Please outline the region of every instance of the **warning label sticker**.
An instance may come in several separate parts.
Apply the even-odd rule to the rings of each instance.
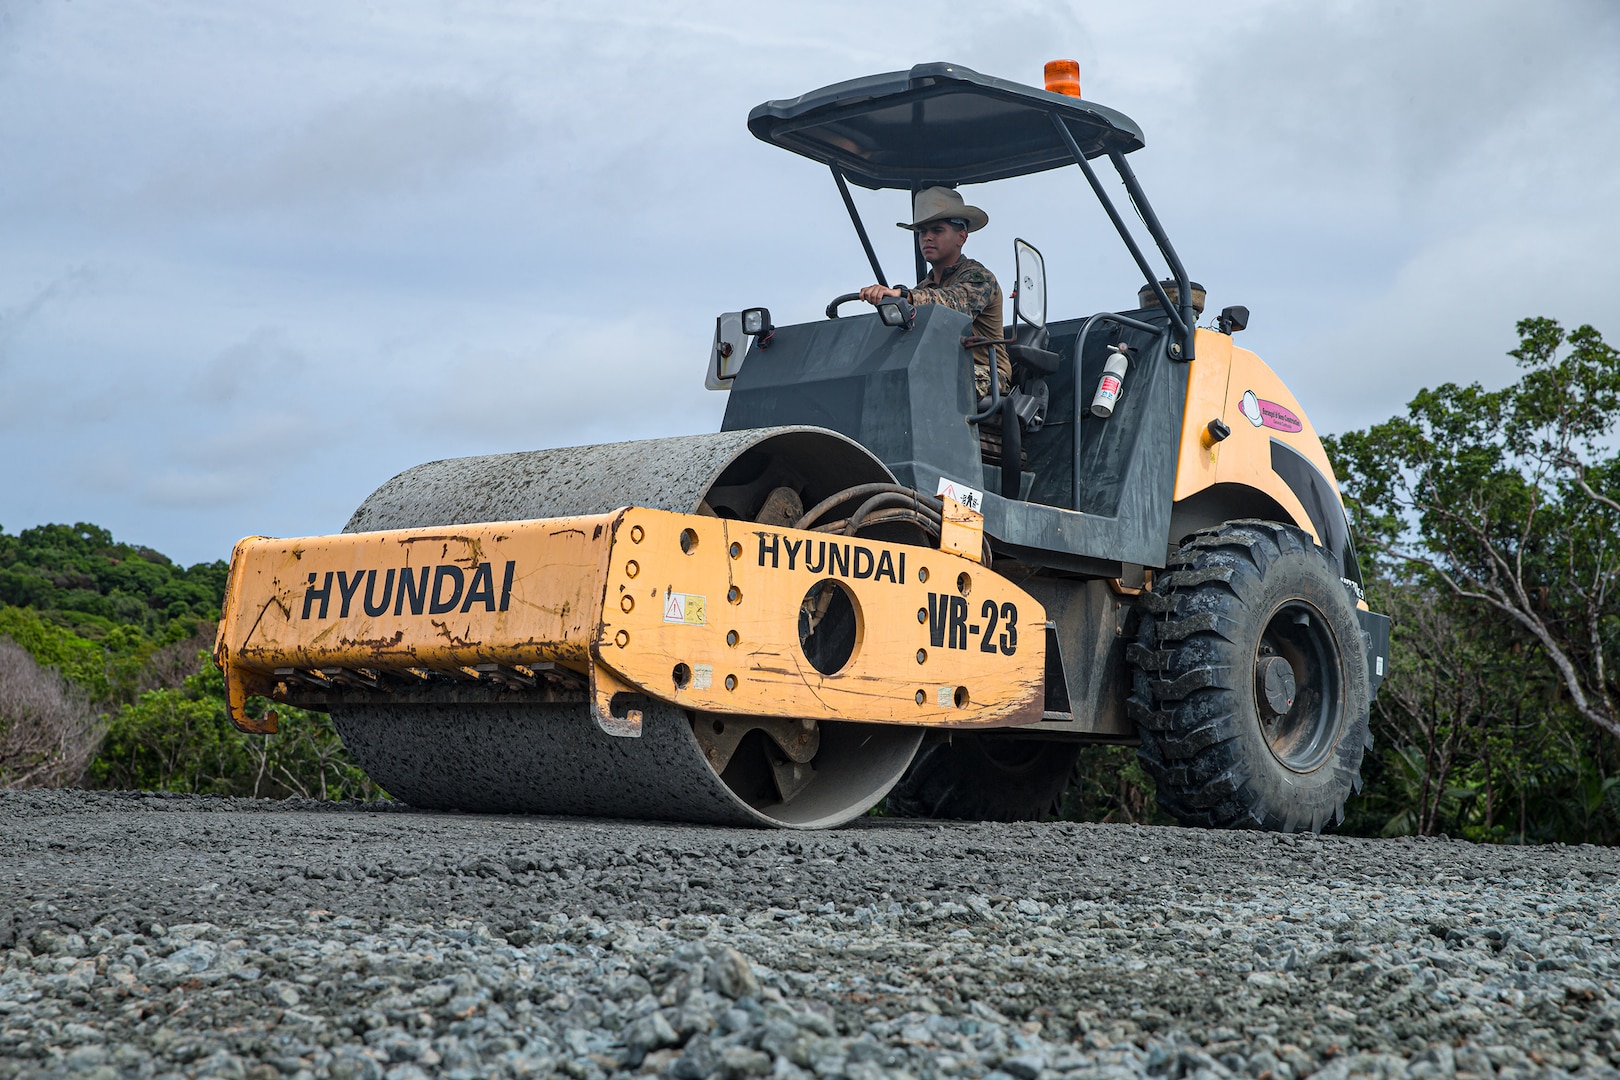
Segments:
[[[713,666],[708,664],[694,664],[693,669],[692,688],[696,690],[706,690],[711,688],[713,680]]]
[[[950,498],[971,510],[978,511],[982,510],[983,496],[982,492],[961,483],[943,477],[939,480],[936,495]]]
[[[680,623],[688,625],[704,625],[706,621],[706,599],[704,595],[672,592],[666,594],[663,612],[663,620],[667,623]]]

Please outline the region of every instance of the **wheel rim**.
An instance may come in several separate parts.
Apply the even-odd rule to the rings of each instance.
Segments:
[[[1256,711],[1267,746],[1281,764],[1298,773],[1310,772],[1324,764],[1335,750],[1343,724],[1344,708],[1339,646],[1324,616],[1314,605],[1298,599],[1285,602],[1271,614],[1256,651],[1254,681]]]
[[[799,727],[798,721],[691,713],[692,728],[707,765],[738,800],[777,825],[815,827],[846,822],[876,804],[902,776],[921,745],[921,728],[833,721]],[[809,472],[814,460],[790,459],[783,462],[741,461],[721,475],[705,494],[704,503],[718,515],[789,527],[805,513],[805,502],[797,491],[779,482]],[[850,661],[860,633],[860,615],[851,593],[836,580],[826,579],[811,588],[800,608],[799,639],[807,661],[823,675],[834,675]],[[720,744],[718,738],[729,728],[742,736]],[[855,535],[877,535],[862,528]]]

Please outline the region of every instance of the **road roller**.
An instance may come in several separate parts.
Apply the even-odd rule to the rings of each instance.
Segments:
[[[1369,705],[1387,666],[1389,620],[1369,609],[1333,469],[1303,408],[1269,366],[1234,341],[1250,314],[1234,304],[1201,326],[1206,289],[1191,280],[1127,160],[1145,144],[1138,125],[1063,81],[1038,88],[934,62],[760,104],[747,119],[752,135],[826,167],[877,282],[888,283],[849,187],[918,193],[1076,168],[1076,193],[1099,205],[1143,275],[1123,309],[1049,319],[1044,258],[1035,242],[1014,242],[1011,323],[1002,330],[1014,377],[976,394],[970,350],[987,344],[966,313],[897,296],[855,310],[837,296],[820,320],[776,327],[764,306],[719,315],[705,381],[729,397],[719,433],[434,461],[400,473],[369,495],[335,536],[243,539],[234,550],[216,649],[234,723],[245,732],[274,732],[277,704],[327,711],[353,757],[390,796],[421,808],[804,828],[837,827],[881,804],[891,816],[1032,820],[1057,810],[1085,743],[1134,744],[1164,810],[1186,825],[1316,832],[1341,821],[1369,743]]]

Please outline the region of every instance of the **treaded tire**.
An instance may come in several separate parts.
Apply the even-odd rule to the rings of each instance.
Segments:
[[[888,796],[888,812],[895,817],[998,821],[1038,820],[1058,812],[1082,748],[1078,742],[958,734],[925,746],[919,751],[910,768]]]
[[[1343,821],[1345,800],[1360,789],[1360,762],[1371,744],[1366,652],[1354,603],[1333,562],[1299,529],[1270,521],[1233,521],[1196,534],[1182,546],[1149,595],[1137,642],[1126,650],[1134,681],[1128,708],[1140,731],[1139,759],[1156,782],[1159,805],[1184,825],[1316,832]],[[1256,668],[1283,654],[1298,682],[1294,697],[1268,696]]]

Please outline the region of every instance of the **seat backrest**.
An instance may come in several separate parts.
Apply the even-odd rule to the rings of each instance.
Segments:
[[[1055,373],[1060,360],[1059,355],[1048,351],[1049,334],[1046,328],[1023,324],[1008,328],[1007,336],[1015,337],[1015,343],[1007,347],[1010,360],[1024,369],[1019,381],[1032,377],[1037,378]]]
[[[1049,333],[1045,327],[1038,327],[1026,324],[1019,324],[1010,336],[1014,336],[1018,345],[1046,351],[1049,341]]]
[[[1049,341],[1049,334],[1045,327],[1036,327],[1022,322],[1004,327],[1004,338],[1012,339],[1018,345],[1042,349],[1047,349]]]

